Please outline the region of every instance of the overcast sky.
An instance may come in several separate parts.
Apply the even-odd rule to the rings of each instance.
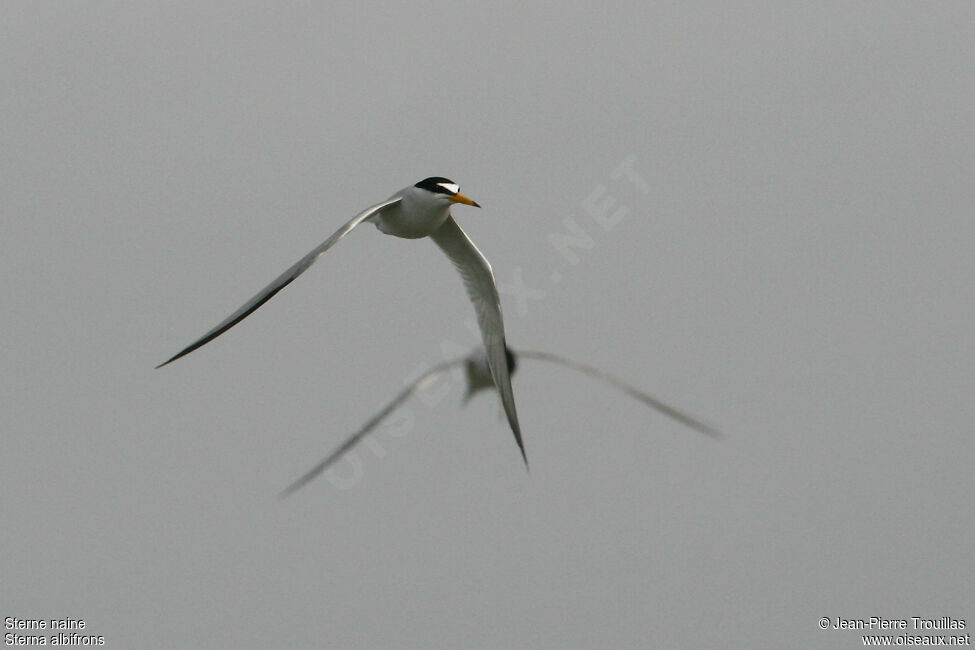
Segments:
[[[821,617],[954,618],[975,626],[973,523],[975,291],[975,126],[975,10],[970,2],[640,3],[622,5],[458,2],[365,4],[6,2],[0,7],[0,263],[4,296],[0,332],[0,618],[79,618],[111,648],[233,647],[861,648],[859,631],[818,629]],[[475,345],[471,307],[456,272],[432,242],[389,238],[368,225],[354,232],[259,311],[215,342],[158,371],[152,368],[201,335],[360,210],[432,174],[449,177],[484,208],[454,207],[454,216],[492,263],[500,286],[510,346],[556,352],[603,368],[723,430],[723,441],[707,439],[582,374],[525,360],[513,381],[531,472],[527,474],[494,396],[482,395],[463,408],[458,379],[441,380],[332,472],[283,502],[275,495],[333,448],[423,368]]]

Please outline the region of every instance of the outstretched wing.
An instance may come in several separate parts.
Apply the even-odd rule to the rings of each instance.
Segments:
[[[305,271],[326,251],[357,226],[370,217],[400,201],[400,196],[370,207],[349,221],[325,241],[280,275],[266,287],[237,310],[199,339],[155,368],[160,368],[208,343],[228,330],[256,310]]]
[[[444,224],[429,236],[445,253],[459,272],[475,309],[492,376],[501,398],[508,421],[527,467],[528,463],[519,426],[506,355],[505,335],[500,301],[490,264],[461,229],[452,217],[448,217]]]
[[[646,393],[639,390],[627,383],[601,370],[552,353],[527,350],[513,351],[517,357],[548,361],[571,368],[607,382],[669,417],[699,432],[715,438],[721,438],[720,432],[674,408]]]
[[[466,357],[438,364],[423,374],[413,382],[404,388],[401,392],[328,456],[285,489],[278,495],[283,499],[293,493],[318,476],[358,443],[407,399],[438,376],[455,366],[466,362]]]

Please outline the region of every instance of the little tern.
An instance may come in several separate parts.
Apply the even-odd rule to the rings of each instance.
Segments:
[[[476,313],[491,378],[501,397],[502,405],[524,461],[528,464],[517,415],[510,379],[501,306],[492,269],[489,263],[451,216],[450,207],[457,203],[480,208],[475,201],[459,193],[459,185],[444,177],[429,177],[399,191],[386,200],[370,207],[355,216],[321,244],[302,258],[215,327],[156,368],[160,368],[186,355],[216,338],[251,314],[310,267],[321,255],[363,222],[372,222],[383,233],[409,239],[416,239],[429,236],[447,256],[460,274]]]
[[[294,482],[278,495],[282,498],[287,497],[321,474],[364,438],[411,396],[444,374],[459,366],[464,366],[466,389],[463,400],[465,404],[479,391],[497,387],[493,381],[487,357],[482,349],[478,348],[465,356],[445,361],[435,365],[409,384],[360,428],[324,459]],[[553,353],[531,350],[516,351],[506,347],[507,366],[512,376],[519,365],[519,359],[531,359],[558,364],[607,382],[650,407],[696,431],[714,438],[721,438],[720,432],[669,405],[602,370]]]

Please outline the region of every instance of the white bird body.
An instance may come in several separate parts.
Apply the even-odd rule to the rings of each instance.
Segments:
[[[425,190],[411,186],[392,195],[390,199],[401,198],[401,201],[369,218],[381,232],[403,238],[414,239],[428,236],[441,227],[450,215],[450,203],[430,205],[428,194]]]

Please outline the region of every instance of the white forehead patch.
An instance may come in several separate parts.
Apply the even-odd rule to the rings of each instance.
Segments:
[[[449,193],[454,194],[458,193],[459,189],[459,185],[452,183],[437,183],[437,185],[447,190]]]

